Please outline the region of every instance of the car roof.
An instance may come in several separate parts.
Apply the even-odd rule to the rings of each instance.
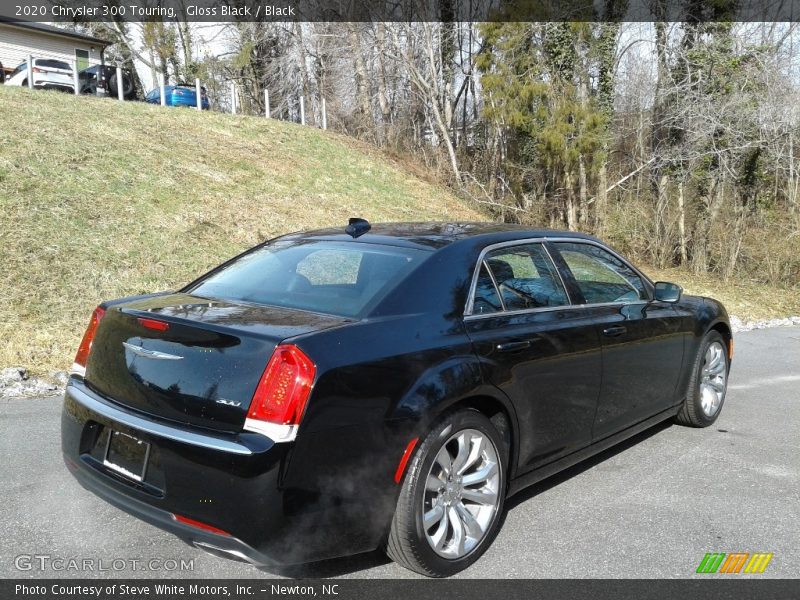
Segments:
[[[520,225],[484,222],[389,222],[371,224],[369,231],[354,239],[345,232],[345,226],[338,228],[328,228],[295,233],[282,236],[281,240],[299,239],[333,241],[344,241],[410,247],[432,250],[437,250],[460,241],[469,240],[484,242],[486,245],[527,238],[552,237],[597,240],[589,235],[577,232],[538,228],[532,228]]]

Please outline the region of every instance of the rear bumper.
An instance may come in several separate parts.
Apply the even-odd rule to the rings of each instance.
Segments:
[[[363,506],[328,497],[316,478],[308,476],[307,463],[293,456],[298,452],[297,443],[274,443],[262,435],[246,432],[230,434],[184,428],[137,413],[97,394],[79,377],[73,377],[67,385],[62,416],[62,447],[65,463],[75,478],[87,489],[118,508],[211,552],[261,565],[297,564],[372,550],[379,545],[385,531],[372,519],[364,520]],[[102,451],[111,429],[125,433],[150,444],[149,462],[144,479],[138,483],[104,465]],[[330,437],[317,440],[311,435],[299,452],[304,455],[324,455],[324,444],[330,444]],[[173,515],[179,515],[211,526],[226,533],[216,533],[177,521]],[[291,465],[299,460],[302,465],[294,467],[301,475],[293,475]]]
[[[275,564],[270,558],[236,537],[218,534],[193,527],[175,520],[171,512],[161,509],[121,492],[110,482],[93,474],[64,455],[65,464],[82,486],[110,504],[142,520],[174,534],[189,543],[215,554],[222,555],[232,559],[245,561],[259,566]]]
[[[166,104],[172,106],[188,107],[192,108],[196,108],[197,103],[195,98],[187,98],[180,96],[167,96],[166,100]],[[208,101],[202,101],[202,107],[205,111],[210,108]]]
[[[61,91],[68,92],[74,92],[74,86],[69,84],[65,84],[46,80],[35,80],[34,78],[33,87],[38,89],[49,90]]]

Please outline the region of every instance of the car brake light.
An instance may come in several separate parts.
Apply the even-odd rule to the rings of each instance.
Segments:
[[[33,67],[33,72],[36,73],[47,73],[47,71],[43,69],[37,67]]]
[[[171,514],[174,520],[191,526],[197,528],[221,535],[231,537],[231,534],[225,531],[202,522],[179,515],[175,514]]]
[[[315,379],[316,367],[309,357],[295,345],[283,344],[276,347],[261,377],[252,399],[245,425],[246,430],[255,431],[266,435],[276,441],[290,441],[294,439]]]
[[[103,317],[106,310],[98,306],[93,312],[89,323],[83,337],[74,360],[72,371],[81,374],[85,373],[85,369],[97,328],[100,321]]]
[[[165,322],[154,319],[146,318],[138,318],[137,320],[139,324],[147,328],[160,331],[167,331],[169,328],[169,324]]]

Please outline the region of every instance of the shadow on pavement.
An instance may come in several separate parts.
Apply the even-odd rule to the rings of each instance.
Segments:
[[[505,504],[505,512],[512,510],[528,500],[570,479],[665,430],[672,426],[672,422],[667,420],[567,469],[536,484],[509,498]],[[342,576],[356,572],[385,565],[391,562],[381,549],[368,553],[305,564],[286,567],[261,568],[259,570],[268,575],[277,575],[293,578],[324,578]],[[501,518],[505,521],[505,513]]]

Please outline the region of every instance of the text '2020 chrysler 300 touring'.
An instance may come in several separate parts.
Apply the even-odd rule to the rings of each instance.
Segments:
[[[263,566],[303,563],[385,548],[392,560],[429,577],[453,575],[478,559],[498,533],[505,499],[524,488],[667,418],[699,428],[715,422],[724,402],[733,343],[726,310],[713,299],[683,295],[679,285],[652,281],[606,245],[586,235],[495,224],[375,224],[353,218],[346,227],[285,235],[254,247],[177,291],[105,301],[96,308],[79,348],[65,394],[61,441],[66,465],[82,485],[110,503],[209,552]]]

